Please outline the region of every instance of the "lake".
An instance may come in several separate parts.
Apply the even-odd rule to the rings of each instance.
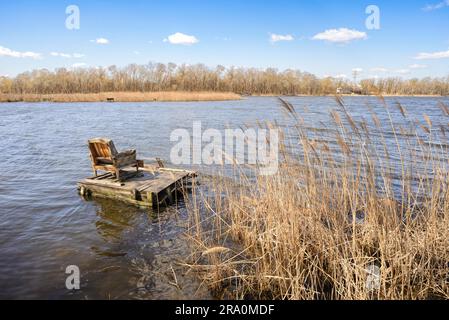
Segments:
[[[76,182],[92,174],[88,155],[87,140],[94,137],[110,137],[119,150],[137,148],[139,158],[160,157],[169,163],[171,147],[170,135],[173,130],[181,128],[191,131],[193,121],[201,121],[203,128],[225,129],[256,125],[257,121],[276,121],[281,127],[290,128],[293,119],[286,116],[275,97],[254,97],[239,101],[172,103],[155,102],[147,103],[22,103],[0,104],[0,151],[2,155],[0,178],[0,299],[161,299],[214,298],[192,273],[180,266],[179,262],[189,254],[189,244],[184,237],[187,215],[183,202],[159,212],[140,209],[108,200],[85,201],[77,193]],[[434,128],[444,127],[448,129],[448,119],[437,105],[439,101],[449,104],[449,98],[396,98],[386,98],[393,122],[407,126],[399,110],[394,105],[397,100],[405,107],[412,120],[425,124],[424,113],[432,119]],[[329,130],[330,110],[338,107],[333,97],[287,97],[304,120],[304,125],[313,135],[316,129]],[[343,99],[354,119],[368,119],[367,105],[371,105],[385,129],[386,143],[393,143],[395,137],[388,129],[389,116],[376,97],[348,97]],[[69,264],[79,266],[81,273],[81,291],[68,291],[65,286],[66,268]],[[173,285],[173,272],[177,277],[179,288]],[[198,168],[205,171],[210,168]]]

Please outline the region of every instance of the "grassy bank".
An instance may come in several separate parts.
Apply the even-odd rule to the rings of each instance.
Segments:
[[[209,186],[209,193],[196,188],[189,209],[191,214],[190,237],[195,250],[188,264],[220,298],[305,299],[418,299],[449,298],[449,191],[448,150],[447,127],[434,127],[431,118],[424,116],[420,125],[409,119],[406,108],[397,104],[408,128],[397,127],[391,119],[390,109],[384,104],[392,127],[386,132],[376,114],[368,110],[366,116],[373,120],[369,127],[365,121],[356,121],[348,114],[342,101],[338,99],[341,108],[331,113],[334,124],[334,144],[304,130],[306,124],[288,103],[282,104],[297,123],[295,129],[298,138],[292,145],[299,145],[301,152],[290,154],[286,144],[281,150],[281,159],[278,174],[254,178],[242,173],[242,167],[234,167],[238,174],[235,182],[217,177]],[[394,135],[395,145],[385,144],[386,134]],[[440,105],[442,111],[449,120],[449,106]],[[443,143],[437,148],[433,143],[438,135]],[[414,129],[403,135],[404,129]],[[373,139],[379,144],[376,148]]]
[[[115,102],[138,102],[161,101],[216,101],[237,100],[241,99],[241,96],[237,94],[229,92],[192,92],[172,91],[174,92],[165,91],[163,92],[110,92],[86,94],[4,94],[0,94],[0,102],[85,102],[101,102],[111,100]]]

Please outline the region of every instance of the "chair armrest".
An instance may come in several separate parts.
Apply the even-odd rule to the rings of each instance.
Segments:
[[[113,161],[114,165],[118,168],[127,166],[132,165],[137,163],[136,150],[127,150],[129,151],[122,152],[113,157]]]
[[[122,152],[121,152],[118,154],[114,156],[114,158],[115,160],[125,157],[136,155],[136,150],[132,149],[133,150],[129,150]]]

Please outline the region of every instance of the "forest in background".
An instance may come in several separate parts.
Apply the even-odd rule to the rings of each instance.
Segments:
[[[114,92],[141,92],[180,91],[195,92],[200,91],[223,92],[231,92],[250,95],[322,95],[340,93],[376,94],[393,95],[449,95],[449,76],[441,78],[404,79],[399,77],[372,79],[364,79],[356,83],[347,79],[329,77],[320,78],[310,73],[290,69],[282,71],[272,68],[262,69],[234,67],[226,68],[220,65],[213,68],[208,67],[203,64],[189,65],[177,65],[173,63],[164,64],[160,63],[151,63],[144,65],[131,64],[124,67],[78,68],[73,69],[61,68],[51,71],[43,69],[22,73],[13,78],[5,77],[0,77],[0,94],[64,94]]]

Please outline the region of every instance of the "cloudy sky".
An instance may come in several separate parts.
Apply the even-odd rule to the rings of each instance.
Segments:
[[[293,68],[314,73],[321,76],[350,77],[355,69],[362,77],[400,76],[404,78],[449,75],[449,0],[419,0],[395,1],[385,0],[363,1],[354,0],[266,1],[217,0],[141,1],[18,1],[0,2],[0,75],[13,76],[24,71],[40,68],[54,69],[59,67],[76,68],[153,62],[198,63],[214,66],[218,64],[261,68],[272,67],[280,69]],[[367,25],[366,21],[369,16],[366,12],[368,5],[376,5],[380,11],[380,29],[373,28],[373,23]],[[73,18],[77,15],[70,5],[76,5],[79,10],[79,30]]]

